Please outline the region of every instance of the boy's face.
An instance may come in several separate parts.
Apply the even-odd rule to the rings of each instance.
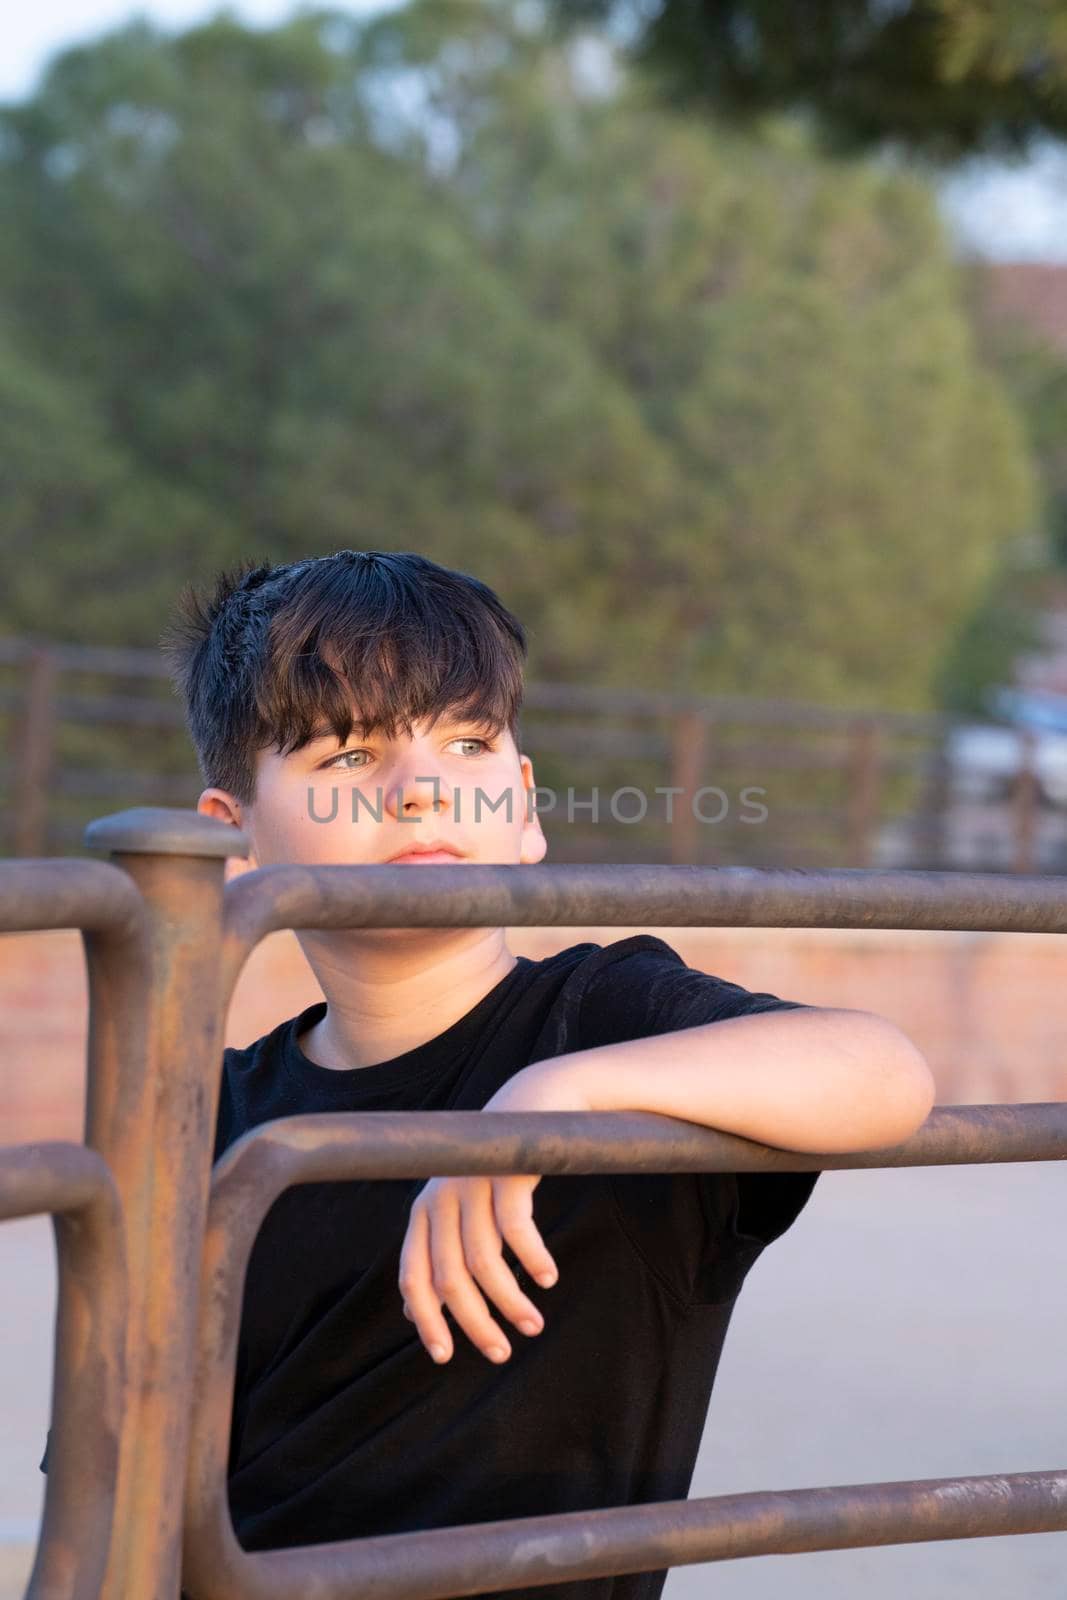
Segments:
[[[286,757],[275,747],[258,752],[256,800],[247,807],[216,787],[203,791],[197,811],[240,825],[252,844],[248,861],[229,858],[227,876],[256,867],[280,864],[387,864],[401,852],[439,841],[459,853],[447,863],[534,864],[543,858],[548,847],[531,799],[535,779],[530,759],[518,751],[509,730],[491,736],[475,724],[446,713],[431,730],[426,719],[414,724],[410,736],[400,728],[391,740],[380,732],[365,737],[358,725],[343,746],[331,730]]]

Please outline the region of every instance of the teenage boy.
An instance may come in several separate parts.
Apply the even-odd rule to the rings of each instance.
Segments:
[[[819,1172],[511,1176],[302,1184],[283,1192],[267,1215],[250,1257],[243,1304],[229,1462],[229,1505],[239,1541],[248,1551],[686,1497],[728,1322],[747,1270],[802,1211]],[[386,1110],[635,1110],[675,1116],[793,1151],[830,1152],[889,1147],[913,1135],[932,1107],[935,1084],[919,1050],[891,1021],[869,1012],[792,1003],[691,969],[665,940],[649,935],[573,946],[539,961],[512,954],[502,927],[301,930],[297,936],[326,998],[224,1058],[214,1158],[251,1127],[295,1113]],[[275,864],[490,863],[518,869],[545,857],[530,758],[518,748],[526,640],[522,625],[481,581],[412,553],[340,550],[326,557],[219,574],[210,596],[186,589],[164,643],[206,785],[197,809],[241,828],[251,841],[250,868]],[[658,1600],[663,1570],[505,1591],[543,1600]]]

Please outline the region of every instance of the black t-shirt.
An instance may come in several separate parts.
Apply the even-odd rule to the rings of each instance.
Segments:
[[[818,1173],[545,1175],[533,1192],[534,1220],[560,1271],[553,1289],[536,1285],[506,1244],[503,1257],[544,1317],[543,1332],[529,1339],[489,1300],[490,1313],[506,1333],[513,1354],[498,1367],[477,1349],[446,1307],[454,1355],[436,1365],[402,1310],[398,1260],[413,1200],[425,1180],[359,1180],[294,1185],[274,1201],[252,1249],[244,1293],[229,1460],[229,1503],[239,1544],[251,1551],[456,1525],[686,1498],[729,1318],[745,1275],[762,1250],[790,1226],[812,1193]],[[342,1071],[313,1064],[294,1042],[327,1011],[321,1000],[249,1046],[225,1051],[214,1159],[248,1129],[271,1119],[316,1111],[480,1110],[502,1084],[529,1063],[574,1051],[757,1012],[800,1006],[694,970],[662,938],[642,934],[604,946],[584,942],[537,962],[525,957],[465,1015],[437,1037],[386,1062]],[[658,1600],[666,1569],[500,1592],[530,1600]]]

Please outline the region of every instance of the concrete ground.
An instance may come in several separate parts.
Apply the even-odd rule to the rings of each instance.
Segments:
[[[755,1265],[733,1315],[690,1497],[752,1490],[1066,1468],[1067,1164],[1029,1164],[825,1173],[800,1221]],[[1035,1600],[1064,1600],[1067,1532],[751,1558],[672,1569],[664,1600],[850,1600],[861,1592],[864,1600],[998,1600],[1008,1590]],[[54,1310],[54,1256],[50,1222],[36,1218],[0,1225],[0,1274],[6,1287],[0,1326],[0,1600],[20,1598],[30,1567],[44,1480],[37,1468],[47,1428]]]

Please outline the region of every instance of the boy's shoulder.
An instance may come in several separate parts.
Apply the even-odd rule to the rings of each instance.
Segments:
[[[265,1054],[282,1049],[287,1031],[295,1027],[301,1032],[326,1013],[326,1002],[322,1000],[309,1005],[294,1015],[279,1022],[265,1033],[245,1045],[226,1045],[223,1051],[223,1064],[227,1070],[237,1071],[250,1068],[256,1060]]]
[[[682,956],[665,940],[658,936],[647,934],[637,934],[604,944],[587,946],[591,954],[583,965],[583,977],[592,977],[623,963],[627,964],[627,971],[633,970],[635,962],[638,967],[653,967],[665,961],[676,966],[686,966]]]
[[[807,1008],[803,1002],[784,999],[768,991],[753,991],[736,982],[692,966],[664,939],[650,935],[639,935],[605,946],[588,964],[582,976],[580,1021],[584,1047],[628,1040],[767,1011]]]

